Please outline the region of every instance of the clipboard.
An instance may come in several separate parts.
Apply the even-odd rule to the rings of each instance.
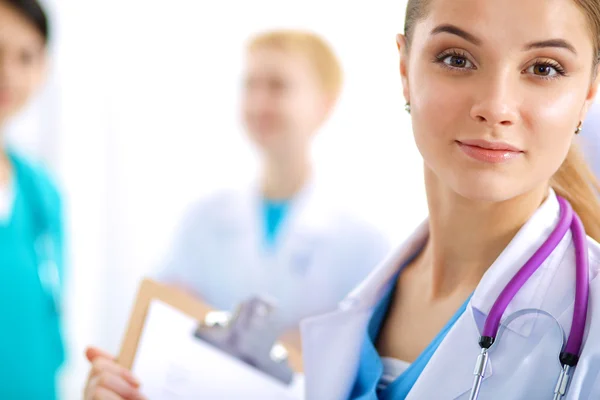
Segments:
[[[180,289],[145,278],[139,288],[122,343],[117,362],[130,370],[134,365],[138,349],[151,305],[156,300],[177,310],[198,322],[194,335],[196,339],[207,343],[267,375],[285,384],[289,384],[292,377],[302,373],[302,358],[299,346],[283,339],[280,344],[274,336],[269,334],[268,319],[270,304],[259,298],[252,298],[240,305],[237,311],[232,314],[216,311],[192,295]]]

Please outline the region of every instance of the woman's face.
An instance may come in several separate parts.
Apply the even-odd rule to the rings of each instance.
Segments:
[[[45,69],[45,44],[42,36],[36,28],[20,14],[0,0],[0,124],[20,110],[39,86],[42,80]]]
[[[564,161],[576,129],[594,98],[596,86],[592,70],[595,53],[588,21],[574,0],[431,0],[428,17],[417,23],[409,50],[403,37],[399,37],[405,98],[410,102],[415,140],[428,169],[445,185],[458,194],[467,198],[485,201],[502,201],[544,186]]]

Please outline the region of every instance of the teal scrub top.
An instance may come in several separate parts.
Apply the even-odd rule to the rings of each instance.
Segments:
[[[386,294],[375,309],[362,345],[359,368],[349,400],[402,400],[406,398],[431,358],[450,330],[465,311],[470,299],[466,301],[416,360],[409,366],[407,370],[386,388],[382,391],[377,389],[383,373],[383,364],[375,346],[379,332],[386,318],[395,288],[395,284],[388,289]],[[396,275],[394,282],[398,279]]]
[[[264,236],[264,240],[267,247],[271,248],[275,247],[278,235],[283,222],[289,211],[290,201],[286,200],[280,201],[276,201],[265,199],[263,201],[263,214]]]
[[[59,296],[63,279],[54,280],[55,284],[42,283],[40,272],[47,272],[51,262],[62,279],[63,261],[63,231],[60,196],[55,186],[42,168],[9,151],[8,156],[13,168],[12,190],[14,199],[8,219],[0,222],[0,399],[56,400],[56,375],[65,358],[64,348],[61,333]]]

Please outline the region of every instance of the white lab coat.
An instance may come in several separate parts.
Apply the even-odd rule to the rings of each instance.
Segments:
[[[214,307],[223,310],[232,310],[241,302],[256,294],[275,300],[283,328],[296,328],[302,318],[335,310],[339,302],[380,263],[389,251],[388,241],[379,231],[343,210],[342,204],[334,201],[321,189],[323,184],[314,179],[294,200],[282,224],[275,249],[268,250],[264,245],[262,198],[258,185],[252,184],[241,189],[224,191],[191,207],[185,218],[168,260],[157,277],[160,281],[186,287]]]
[[[559,206],[555,195],[552,191],[550,196],[520,231],[485,274],[475,291],[466,310],[447,335],[415,384],[406,400],[437,400],[468,399],[473,380],[475,363],[480,350],[478,340],[486,316],[501,291],[518,270],[550,234],[558,220]],[[301,326],[307,399],[330,400],[347,399],[356,374],[361,346],[373,308],[378,304],[401,265],[422,248],[428,237],[428,225],[425,223],[344,300],[336,312],[305,320]],[[482,400],[498,399],[523,400],[551,399],[561,367],[557,358],[561,348],[561,336],[554,320],[541,314],[527,314],[510,322],[490,352],[490,360],[480,394]],[[567,336],[570,329],[574,297],[575,277],[574,246],[569,232],[547,260],[529,280],[509,305],[504,317],[528,309],[537,309],[550,314],[559,321]],[[584,347],[567,396],[569,400],[600,400],[600,252],[599,244],[589,238],[590,286],[589,313]],[[503,330],[507,321],[503,318]]]

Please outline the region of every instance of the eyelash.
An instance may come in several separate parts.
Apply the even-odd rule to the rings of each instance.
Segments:
[[[448,50],[436,56],[434,62],[441,65],[441,66],[450,70],[457,71],[468,69],[466,68],[455,67],[447,64],[443,61],[449,57],[455,57],[463,59],[469,63],[473,64],[469,59],[466,53],[462,52],[458,50]],[[566,76],[567,74],[564,68],[557,62],[553,60],[538,60],[525,69],[526,70],[532,67],[540,66],[553,68],[557,74],[556,76],[547,76],[535,75],[536,78],[541,79],[550,80],[555,79],[562,76]]]
[[[550,80],[555,79],[562,76],[566,76],[567,74],[564,68],[557,62],[553,60],[539,60],[526,69],[528,69],[532,66],[534,67],[538,66],[549,67],[553,68],[557,74],[556,76],[535,76],[541,79]]]
[[[448,67],[454,69],[465,69],[463,68],[459,68],[453,67],[445,63],[444,60],[449,57],[456,57],[461,58],[468,59],[467,55],[457,50],[447,50],[436,56],[434,61],[439,63],[444,64],[445,67]]]
[[[434,58],[434,62],[438,63],[443,67],[454,71],[459,70],[464,70],[467,68],[461,68],[452,66],[445,63],[444,60],[449,57],[454,57],[464,59],[468,62],[470,62],[466,53],[456,50],[449,50],[443,52]]]

